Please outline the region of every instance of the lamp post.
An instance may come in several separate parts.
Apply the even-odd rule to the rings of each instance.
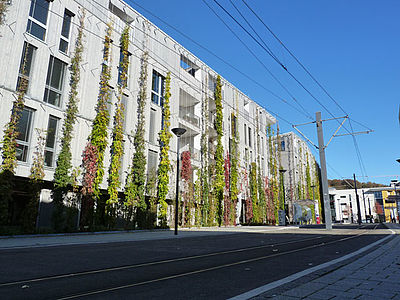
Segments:
[[[186,129],[182,128],[173,128],[172,131],[176,136],[177,138],[177,161],[176,180],[176,196],[175,219],[175,229],[174,234],[177,235],[178,233],[178,218],[179,198],[179,139],[186,131]]]

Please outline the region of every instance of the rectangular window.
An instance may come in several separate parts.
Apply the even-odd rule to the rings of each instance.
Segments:
[[[156,114],[156,110],[152,108],[151,108],[150,112],[150,116],[149,133],[149,142],[153,144],[157,143],[156,142],[155,125]]]
[[[281,141],[281,151],[285,151],[285,141]]]
[[[69,42],[69,38],[72,20],[72,19],[74,15],[73,13],[66,9],[65,10],[64,15],[62,28],[60,41],[59,50],[64,53],[67,53],[68,49]]]
[[[26,162],[29,150],[29,143],[30,139],[33,116],[34,111],[28,108],[24,108],[20,115],[20,117],[16,129],[18,133],[16,140],[17,144],[16,149],[16,157],[18,161]]]
[[[245,123],[244,125],[244,135],[245,145],[247,145],[247,127]]]
[[[156,172],[157,168],[157,162],[158,154],[157,152],[152,150],[148,150],[148,172],[146,173],[150,174],[152,172]]]
[[[122,76],[123,66],[123,62],[124,56],[123,51],[120,51],[120,56],[118,70],[118,84],[121,85],[125,85],[127,86],[128,69],[126,75],[125,82],[123,82]],[[132,54],[128,53],[128,62],[129,60],[131,55]]]
[[[165,78],[160,74],[154,70],[153,69],[152,84],[152,102],[158,105],[163,106],[164,88],[164,84]]]
[[[32,67],[34,58],[37,48],[26,42],[24,42],[23,51],[22,53],[18,77],[16,90],[19,91],[22,87],[26,92],[28,89],[29,83]]]
[[[55,117],[50,115],[48,123],[47,132],[46,142],[45,147],[44,160],[45,166],[49,167],[53,167],[54,163],[54,158],[56,142],[57,131],[59,119]]]
[[[46,29],[47,21],[49,6],[49,1],[45,0],[31,0],[31,4],[27,26],[27,32],[38,38],[44,42],[46,35]]]
[[[237,118],[232,112],[231,117],[231,127],[232,137],[235,137],[236,136],[237,128]]]
[[[248,127],[248,135],[249,147],[252,147],[252,138],[251,133],[252,135],[251,130],[251,129],[252,128]]]
[[[67,65],[60,60],[50,55],[50,58],[47,75],[45,92],[44,97],[44,102],[57,106],[61,106],[61,100],[63,84],[64,80],[65,70]]]

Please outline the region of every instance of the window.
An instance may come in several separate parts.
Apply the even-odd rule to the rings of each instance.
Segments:
[[[213,92],[215,91],[216,87],[216,78],[210,74],[208,74],[208,88]]]
[[[164,82],[165,78],[157,72],[153,70],[152,83],[152,102],[158,105],[163,106],[164,88]]]
[[[231,115],[231,129],[232,137],[235,137],[236,136],[237,128],[237,118],[234,114],[233,112]]]
[[[60,60],[50,55],[50,59],[48,69],[44,98],[44,102],[57,106],[61,106],[62,86],[63,88],[64,75],[66,67],[66,64]]]
[[[122,76],[123,66],[123,62],[124,56],[123,51],[120,51],[120,57],[118,69],[118,84],[122,86],[122,85],[126,85],[127,86],[128,69],[126,75],[125,82],[123,82]],[[128,53],[128,62],[131,55],[132,54]]]
[[[199,67],[186,57],[182,55],[180,57],[180,66],[191,75],[194,77],[197,70],[199,70]]]
[[[150,112],[150,116],[149,133],[149,142],[153,144],[157,143],[156,142],[155,125],[156,114],[156,110],[152,108],[151,108]]]
[[[31,4],[27,26],[27,32],[38,38],[44,42],[46,35],[46,28],[49,6],[49,1],[45,0],[31,0]]]
[[[47,132],[46,142],[45,146],[44,161],[45,165],[49,167],[53,167],[54,163],[54,157],[56,142],[57,129],[58,125],[59,119],[55,117],[50,115],[48,123]]]
[[[252,135],[251,130],[251,129],[252,128],[248,127],[248,137],[249,147],[252,147],[252,138],[251,133]]]
[[[63,53],[67,53],[68,50],[69,40],[70,31],[72,19],[74,15],[73,13],[66,9],[64,13],[63,23],[62,28],[60,42],[59,46],[59,50],[63,52]]]
[[[150,174],[151,172],[155,172],[157,168],[157,162],[158,154],[157,152],[152,150],[148,150],[148,172],[146,173]]]
[[[26,90],[28,89],[30,76],[34,58],[35,53],[37,49],[37,48],[26,42],[25,42],[23,47],[23,51],[22,53],[18,77],[16,90],[18,91],[22,88]],[[24,67],[24,63],[25,61],[25,65]],[[24,84],[24,86],[20,85]]]
[[[16,149],[16,157],[18,161],[26,162],[29,149],[29,144],[31,133],[32,122],[34,110],[28,108],[24,108],[21,113],[20,118],[17,125],[16,130],[18,133],[16,140],[17,144]]]
[[[247,145],[247,127],[245,123],[244,125],[244,133],[245,145]]]
[[[285,141],[281,141],[281,151],[285,151]]]

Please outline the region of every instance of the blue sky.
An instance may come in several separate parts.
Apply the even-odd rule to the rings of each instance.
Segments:
[[[400,158],[399,117],[400,93],[400,47],[398,14],[400,10],[400,1],[394,0],[340,0],[332,1],[310,0],[305,1],[281,0],[245,0],[261,18],[327,90],[351,118],[354,132],[367,130],[354,120],[374,130],[371,134],[358,135],[356,138],[365,170],[361,168],[351,136],[335,137],[327,149],[328,178],[351,178],[353,173],[359,176],[368,174],[369,178],[357,177],[361,181],[373,181],[386,184],[396,177],[380,177],[400,174],[400,164],[394,160]],[[239,28],[217,5],[213,0],[205,0],[231,27],[264,64],[283,84],[302,106],[307,113],[301,114],[298,110],[303,111],[287,92],[268,74],[264,67],[260,64],[201,0],[132,0],[126,0],[129,4],[245,93],[272,112],[277,114],[292,124],[310,122],[309,115],[315,118],[315,111],[321,111],[323,119],[331,118],[330,114],[306,92],[260,47]],[[241,11],[282,64],[336,117],[345,116],[344,112],[316,85],[245,6],[241,0],[231,0]],[[273,96],[265,90],[190,41],[135,4],[135,3],[172,25],[267,88],[291,104],[290,106]],[[324,122],[324,133],[326,142],[338,125],[336,121]],[[317,143],[315,124],[299,127],[312,140]],[[241,22],[245,24],[229,0],[217,0]],[[279,124],[282,132],[291,131],[291,125],[280,119]],[[341,134],[348,133],[342,128]],[[350,129],[348,121],[344,124]]]

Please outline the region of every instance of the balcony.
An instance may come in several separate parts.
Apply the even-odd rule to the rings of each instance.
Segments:
[[[179,113],[179,117],[182,119],[195,126],[198,128],[200,128],[200,118],[191,112],[187,111],[184,109],[180,109]]]

